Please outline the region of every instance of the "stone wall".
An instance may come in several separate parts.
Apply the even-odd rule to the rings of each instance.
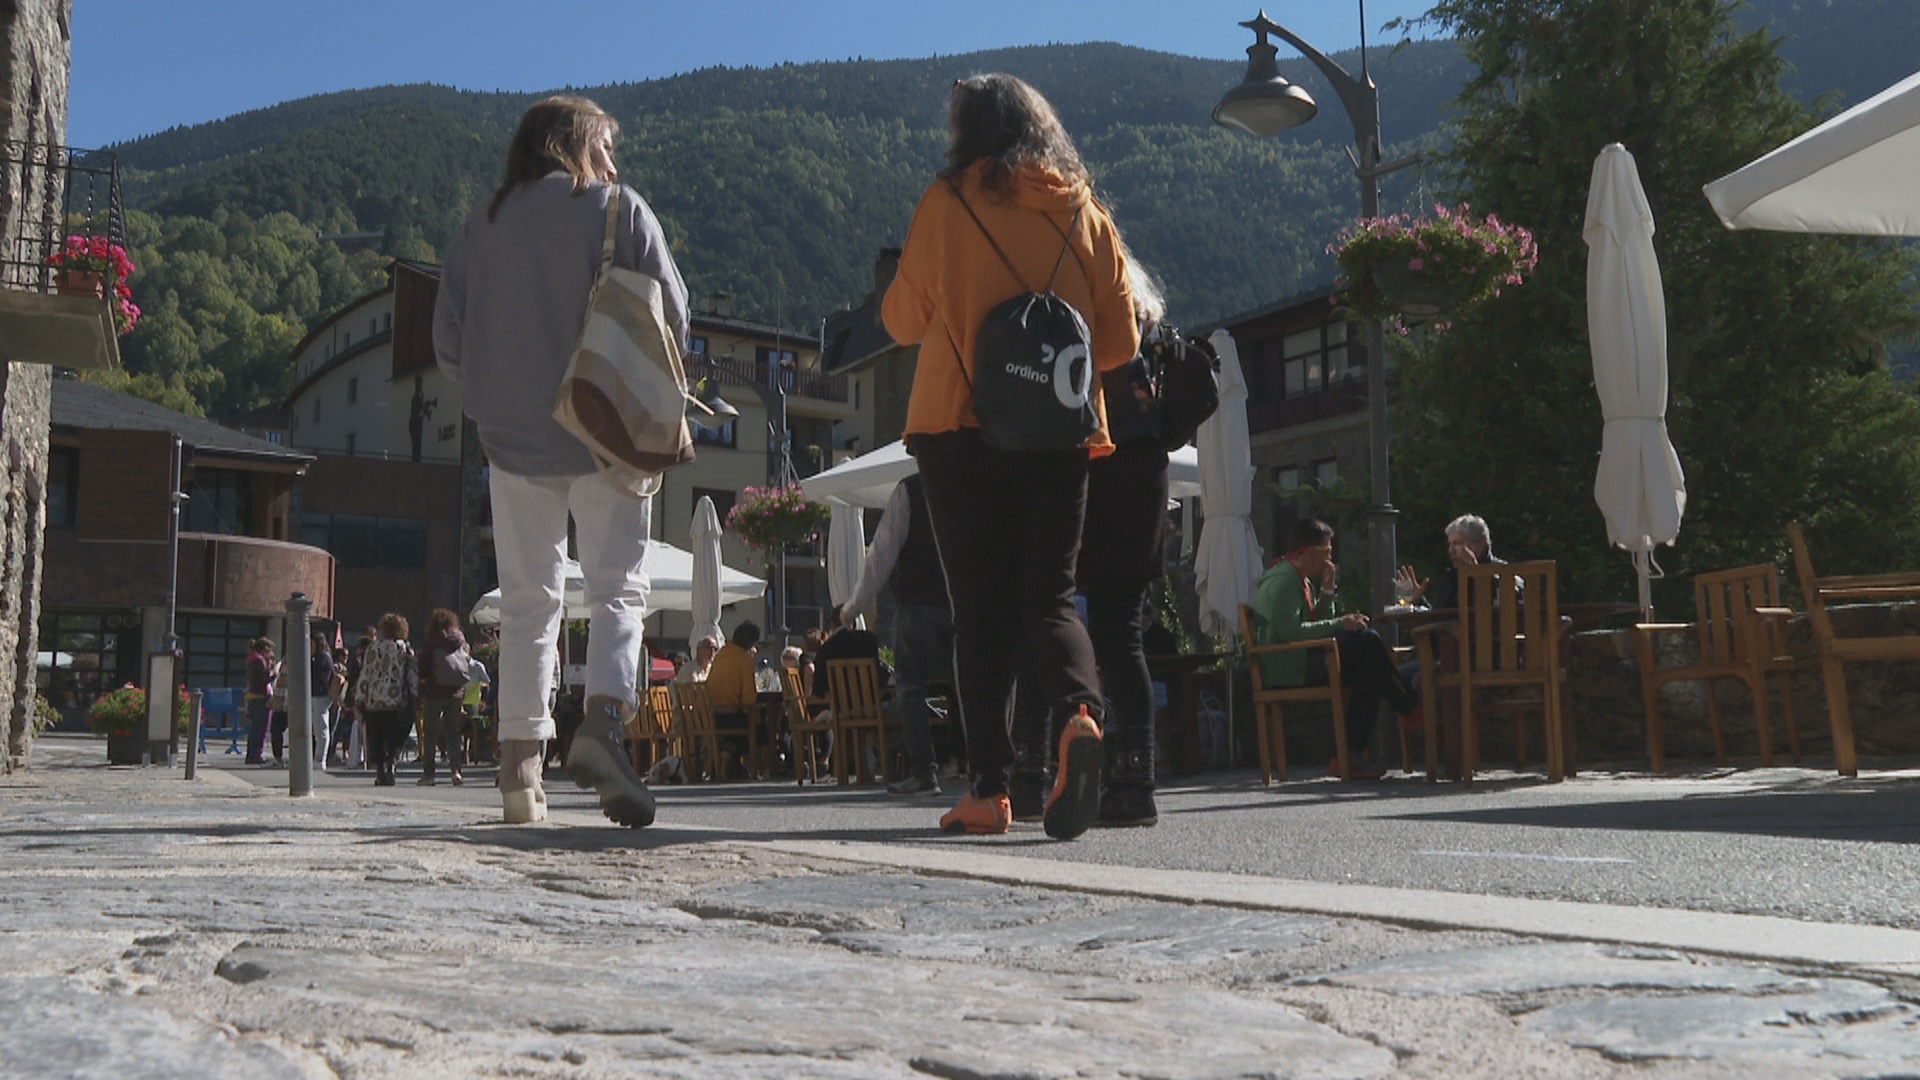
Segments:
[[[24,767],[28,756],[37,644],[51,377],[50,366],[15,362],[0,376],[0,533],[0,671],[0,717],[5,717],[5,769]],[[8,139],[41,143],[64,143],[67,109],[71,0],[17,0],[0,5],[0,129]],[[22,222],[40,216],[31,192],[18,191],[14,170],[0,170],[0,236],[19,237]]]
[[[1570,674],[1581,762],[1645,766],[1647,760],[1640,671],[1630,630],[1575,634]],[[1920,754],[1920,662],[1872,662],[1847,665],[1849,701],[1858,752],[1863,756]],[[1789,624],[1788,649],[1798,660],[1792,676],[1793,710],[1806,762],[1824,767],[1832,764],[1832,743],[1822,674],[1809,621],[1801,614]],[[1713,760],[1704,683],[1675,681],[1661,690],[1664,743],[1670,765]],[[1920,634],[1920,604],[1851,606],[1829,609],[1837,633],[1844,637]],[[1743,682],[1724,678],[1715,684],[1730,756],[1736,761],[1756,759],[1759,751],[1750,696]],[[1664,668],[1696,661],[1698,648],[1692,634],[1663,634],[1656,662]],[[1769,679],[1769,710],[1777,762],[1790,761],[1778,694],[1780,678]],[[1488,756],[1497,761],[1500,743],[1488,741]]]

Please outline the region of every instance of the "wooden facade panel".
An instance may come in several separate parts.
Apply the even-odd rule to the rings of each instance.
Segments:
[[[83,541],[102,541],[166,543],[169,530],[171,478],[171,434],[158,431],[95,430],[84,432],[84,449],[80,457],[76,504],[78,538]]]
[[[393,268],[394,299],[392,354],[392,378],[397,379],[435,366],[432,323],[439,282],[437,276],[421,272],[401,263]]]

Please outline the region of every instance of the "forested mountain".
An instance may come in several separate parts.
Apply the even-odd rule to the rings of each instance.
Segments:
[[[899,238],[944,146],[944,92],[954,77],[985,70],[1008,70],[1038,85],[1058,106],[1136,252],[1167,279],[1175,317],[1189,325],[1260,305],[1330,279],[1325,244],[1357,210],[1357,188],[1341,149],[1352,130],[1331,92],[1303,60],[1282,65],[1322,103],[1322,117],[1280,140],[1260,141],[1212,127],[1208,115],[1219,94],[1242,76],[1244,63],[1187,58],[1111,44],[1019,48],[931,59],[707,69],[649,82],[582,88],[621,120],[617,162],[659,213],[696,297],[730,291],[737,311],[801,328],[866,294],[876,249]],[[288,351],[313,321],[379,282],[387,256],[434,259],[466,210],[494,187],[512,124],[534,95],[398,86],[322,95],[140,139],[115,148],[122,156],[138,274],[132,284],[148,315],[124,345],[128,366],[151,395],[166,387],[216,413],[241,412],[289,389]],[[1860,33],[1853,10],[1906,27],[1915,20],[1911,0],[1763,0],[1746,16],[1808,38],[1798,77],[1802,87],[1839,87],[1850,101],[1881,87],[1848,81],[1904,62],[1909,34]],[[1452,41],[1427,41],[1371,50],[1390,157],[1433,143],[1451,99],[1468,74]],[[1412,169],[1390,179],[1383,206],[1406,211],[1425,199],[1427,178]],[[376,249],[345,252],[316,233],[383,232]],[[1864,41],[1888,59],[1871,62],[1841,50],[1840,40]],[[1357,72],[1358,54],[1335,57]]]

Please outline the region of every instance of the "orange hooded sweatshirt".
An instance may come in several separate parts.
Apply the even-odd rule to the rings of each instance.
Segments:
[[[938,180],[925,191],[912,220],[897,273],[883,301],[882,322],[896,342],[921,345],[905,428],[907,435],[939,433],[977,425],[970,390],[978,328],[989,310],[1028,289],[1043,291],[1063,248],[1061,236],[1083,206],[1071,238],[1071,252],[1060,270],[1054,291],[1077,309],[1088,325],[1095,369],[1102,372],[1127,363],[1138,351],[1139,338],[1116,227],[1083,183],[1071,183],[1044,167],[1028,166],[1015,176],[1013,197],[1006,201],[983,190],[979,182],[989,162],[982,158],[957,178],[968,205],[963,206],[945,179]],[[1100,428],[1087,445],[1095,457],[1111,452],[1104,399],[1095,395]],[[969,205],[1024,279],[1018,283],[968,213]]]

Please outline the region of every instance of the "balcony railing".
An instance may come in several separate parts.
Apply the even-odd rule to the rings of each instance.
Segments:
[[[48,261],[68,236],[105,237],[124,248],[126,244],[126,228],[117,158],[111,151],[78,149],[43,143],[0,140],[5,176],[0,182],[0,222],[4,222],[5,234],[0,240],[0,288],[47,293],[54,291],[54,269]]]
[[[709,370],[717,373],[723,385],[757,386],[772,389],[776,387],[775,378],[784,378],[787,395],[843,403],[850,400],[847,377],[786,369],[776,374],[773,364],[763,361],[742,361],[725,358],[707,359],[697,355],[687,357],[688,376],[690,380],[701,378]]]
[[[1250,432],[1255,433],[1299,425],[1326,418],[1350,414],[1365,408],[1364,371],[1316,390],[1279,400],[1260,400],[1249,403],[1248,415]]]

